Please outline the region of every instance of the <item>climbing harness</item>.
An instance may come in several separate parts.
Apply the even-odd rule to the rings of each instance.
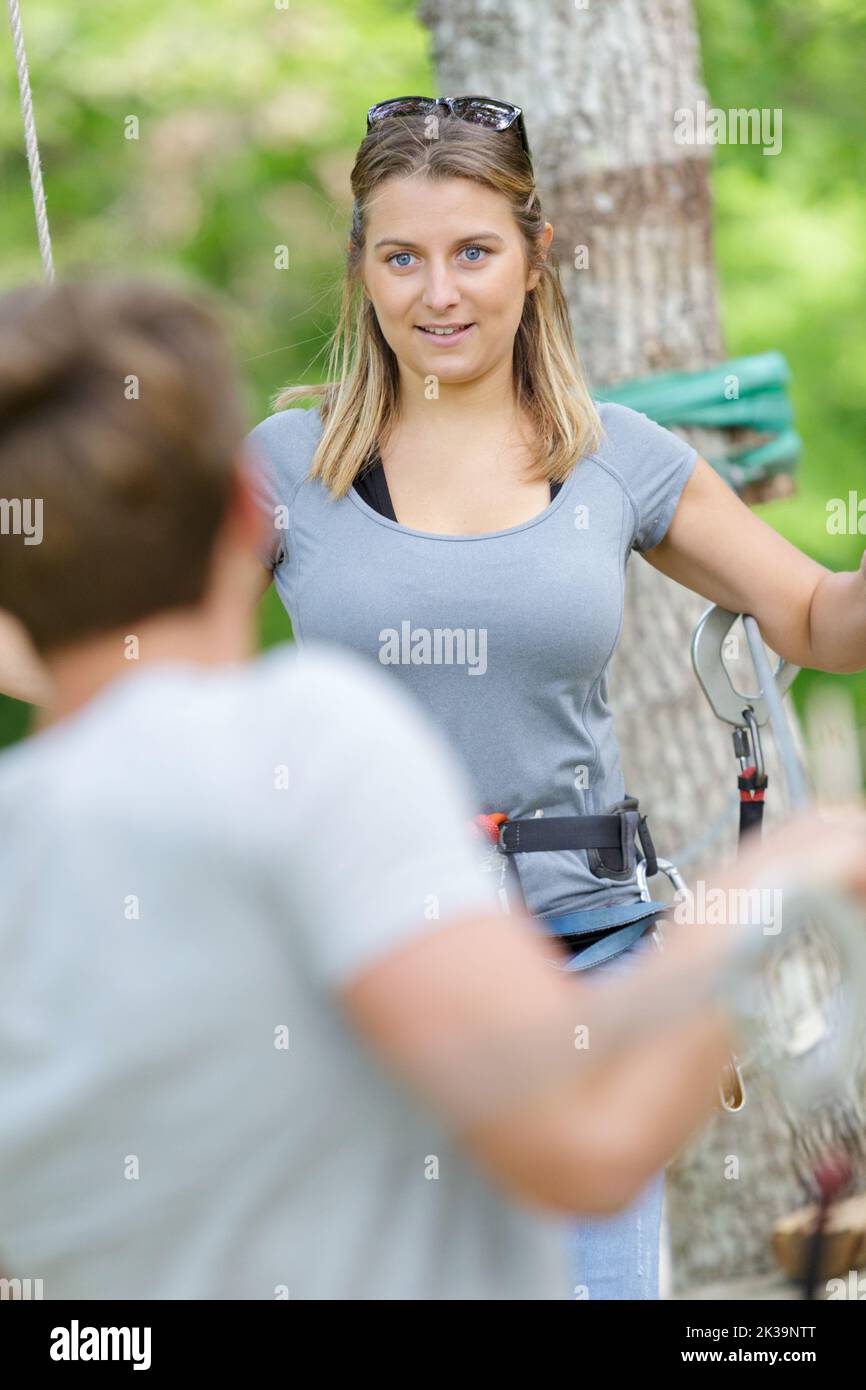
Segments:
[[[509,861],[512,854],[538,851],[586,849],[591,870],[599,877],[636,882],[640,896],[638,902],[617,904],[610,908],[542,916],[546,928],[564,947],[579,953],[565,969],[580,969],[608,958],[611,953],[588,959],[585,954],[607,938],[615,937],[617,946],[625,950],[649,930],[656,949],[664,949],[660,915],[671,910],[671,903],[652,899],[647,880],[661,871],[679,895],[687,894],[687,886],[675,863],[657,855],[645,816],[640,814],[638,798],[627,796],[602,815],[521,818],[512,820],[502,811],[475,816],[473,824]],[[745,1104],[745,1089],[737,1060],[733,1053],[720,1079],[719,1094],[724,1109],[736,1112]],[[514,895],[522,908],[528,911],[516,869],[510,868]],[[638,839],[642,853],[638,858],[634,840]],[[616,920],[601,923],[605,913]]]
[[[528,910],[512,856],[523,853],[585,849],[591,873],[618,882],[633,882],[638,865],[643,866],[645,876],[657,873],[659,863],[645,816],[640,814],[638,798],[627,796],[599,815],[542,816],[511,818],[502,811],[475,816],[473,824],[499,852],[511,880],[513,897],[522,909]],[[582,969],[589,963],[583,953],[617,933],[617,944],[628,945],[648,929],[648,919],[668,909],[668,903],[652,901],[647,891],[637,901],[614,904],[602,908],[546,915],[541,918],[550,934],[575,953],[567,969]],[[638,860],[636,841],[640,844],[641,856]]]

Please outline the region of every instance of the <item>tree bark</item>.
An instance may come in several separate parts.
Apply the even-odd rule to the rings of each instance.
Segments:
[[[675,111],[709,100],[702,84],[699,45],[689,0],[588,0],[585,9],[568,0],[421,0],[419,15],[430,31],[440,93],[484,93],[522,105],[546,216],[551,222],[580,355],[593,391],[650,372],[700,369],[726,357],[720,324],[712,239],[709,148],[674,141]],[[709,602],[669,580],[635,555],[629,565],[624,624],[608,682],[628,790],[647,812],[659,854],[677,861],[688,882],[689,866],[701,857],[701,832],[715,830],[718,859],[734,854],[738,821],[736,772],[730,727],[715,719],[691,669],[690,646],[693,629]],[[740,1115],[720,1114],[668,1169],[667,1204],[675,1291],[774,1268],[769,1235],[774,1218],[802,1205],[802,1190],[793,1170],[789,1130],[765,1077],[746,1075],[747,1103]],[[763,742],[770,782],[765,822],[771,826],[787,806],[783,777],[768,731]],[[742,658],[729,666],[740,691],[758,691],[740,621]],[[687,436],[704,456],[727,452],[721,434],[695,431]],[[588,248],[588,268],[575,269],[576,247]],[[739,1161],[739,1178],[726,1177],[731,1155]],[[744,446],[751,438],[741,431],[726,446]],[[657,877],[651,884],[654,897],[669,897]]]

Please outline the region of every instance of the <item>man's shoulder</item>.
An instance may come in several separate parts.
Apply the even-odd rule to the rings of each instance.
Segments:
[[[422,750],[432,739],[412,697],[364,656],[329,642],[281,643],[244,662],[215,667],[172,662],[131,671],[73,715],[0,752],[0,804],[20,810],[49,806],[82,815],[126,807],[146,815],[158,801],[169,820],[200,807],[203,820],[218,819],[228,792],[241,804],[272,781],[277,766],[291,766],[295,786],[312,786],[322,768],[345,769],[350,763],[383,757],[396,748]]]
[[[278,708],[286,712],[303,708],[312,723],[327,717],[341,727],[362,735],[374,723],[386,723],[392,719],[412,721],[417,709],[416,702],[400,683],[387,676],[372,659],[355,651],[326,640],[313,640],[302,644],[282,643],[260,655],[256,662],[254,678],[261,692],[272,694]]]

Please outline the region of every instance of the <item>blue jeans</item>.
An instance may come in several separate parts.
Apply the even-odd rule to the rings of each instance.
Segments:
[[[663,1169],[651,1177],[638,1197],[624,1209],[610,1216],[581,1217],[570,1223],[565,1234],[571,1258],[573,1296],[577,1299],[626,1300],[658,1300],[659,1258],[664,1175]],[[586,971],[584,982],[589,985],[603,974],[624,974],[640,965],[654,948],[651,932],[656,916],[650,915],[595,943],[563,968]],[[628,904],[616,909],[599,909],[549,919],[552,931],[562,934],[574,931],[579,923],[588,924],[592,915],[606,912],[628,917]],[[592,952],[597,963],[581,964]],[[654,903],[655,913],[665,910],[665,903]],[[592,919],[592,928],[611,923]],[[651,905],[634,903],[634,911]]]

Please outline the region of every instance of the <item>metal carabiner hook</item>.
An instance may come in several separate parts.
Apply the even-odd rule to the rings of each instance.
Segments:
[[[746,1089],[738,1059],[732,1051],[723,1068],[718,1085],[718,1092],[722,1107],[729,1113],[737,1113],[743,1109],[746,1101]],[[658,868],[669,880],[677,892],[687,891],[685,882],[674,862],[661,858],[657,858]],[[637,865],[636,877],[641,896],[645,901],[651,898],[647,880],[645,860],[640,860]],[[656,921],[652,929],[651,936],[657,950],[664,951],[664,936],[660,921]]]
[[[764,786],[767,780],[760,732],[753,707],[748,705],[742,712],[750,738],[756,771],[756,781],[758,786]]]
[[[735,1054],[731,1053],[728,1060],[723,1066],[718,1088],[721,1105],[729,1113],[737,1113],[743,1109],[746,1099],[745,1086],[738,1060]]]

